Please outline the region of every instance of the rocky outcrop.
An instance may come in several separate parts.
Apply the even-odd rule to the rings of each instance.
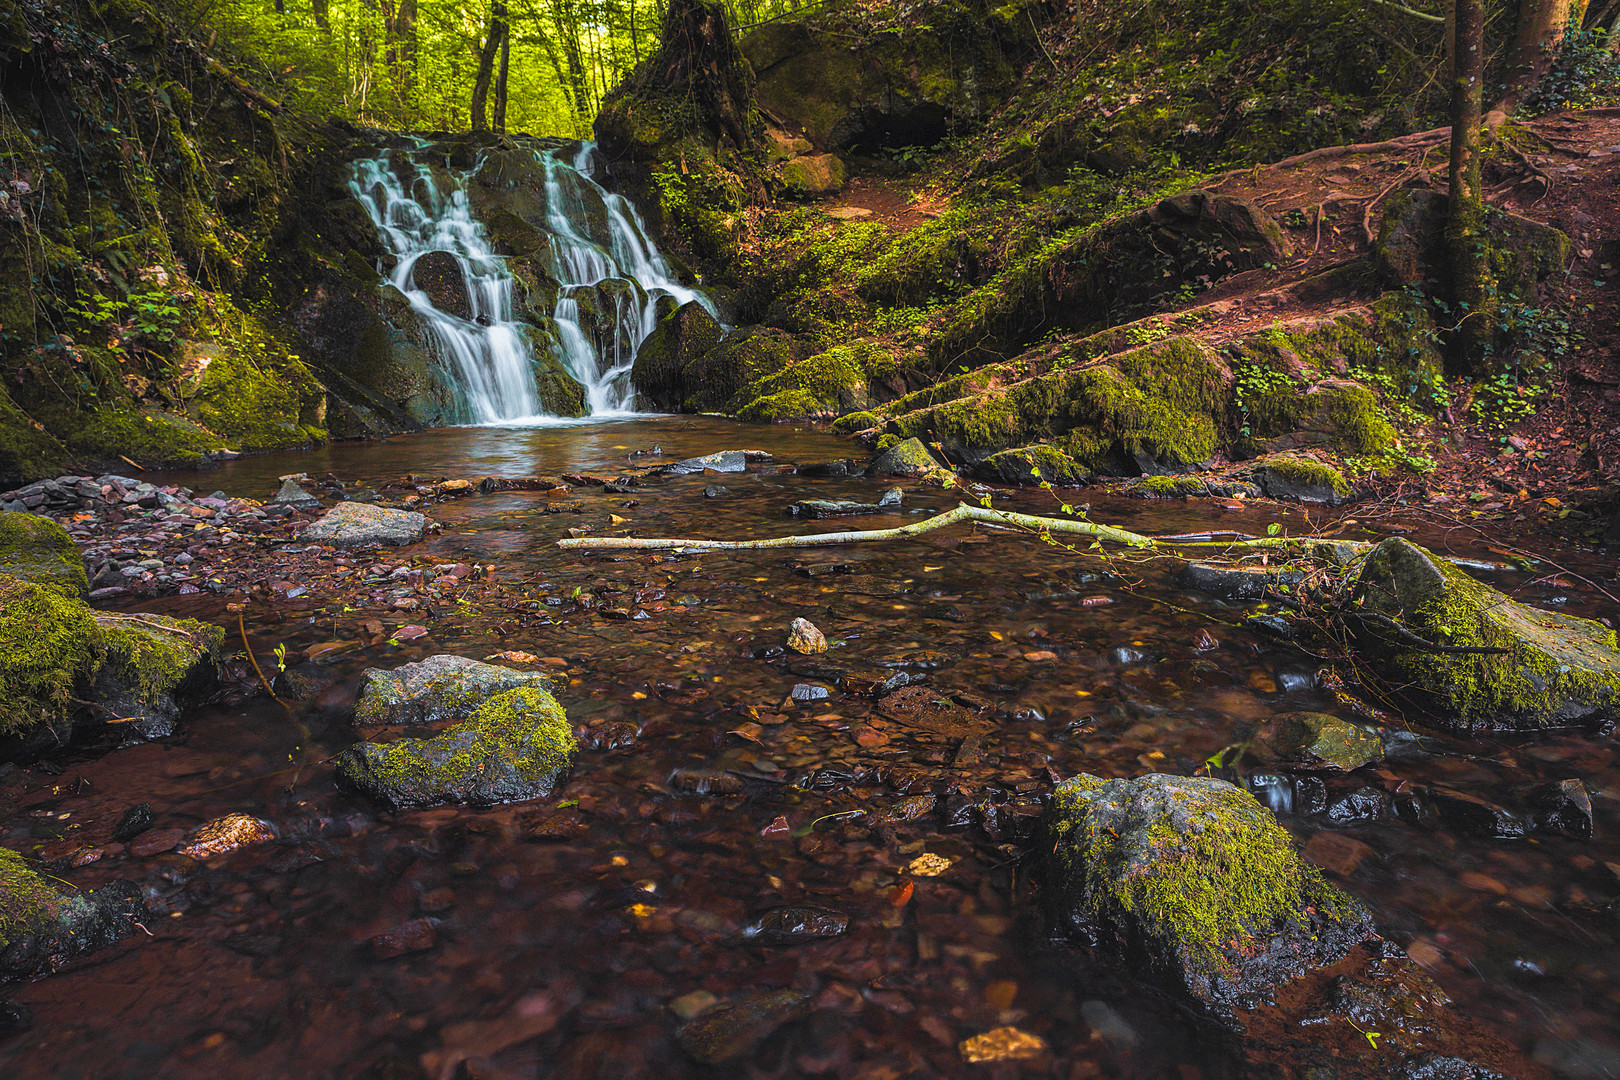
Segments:
[[[336,764],[340,781],[396,810],[453,802],[486,805],[545,797],[557,789],[571,766],[576,747],[574,734],[560,705],[547,691],[537,686],[523,686],[490,696],[465,719],[430,739],[402,739],[389,743],[361,742],[343,753]]]
[[[1454,564],[1403,539],[1393,538],[1381,542],[1367,557],[1355,586],[1359,605],[1346,615],[1361,647],[1383,667],[1390,683],[1415,696],[1442,724],[1462,729],[1536,729],[1611,722],[1620,712],[1620,658],[1615,631],[1596,622],[1521,604],[1471,577]]]
[[[637,351],[632,369],[632,382],[640,394],[656,408],[672,411],[679,410],[687,393],[683,371],[692,362],[715,347],[721,340],[721,329],[709,311],[696,301],[691,301],[665,313]]]
[[[1236,1013],[1267,1001],[1275,988],[1313,968],[1333,963],[1373,935],[1372,918],[1358,902],[1324,880],[1320,872],[1300,858],[1290,836],[1250,794],[1222,780],[1152,774],[1133,780],[1106,780],[1082,774],[1057,786],[1044,826],[1051,845],[1044,859],[1044,894],[1049,911],[1062,929],[1082,941],[1110,946],[1225,1024],[1239,1026]]]
[[[137,920],[144,909],[140,888],[131,882],[117,881],[82,896],[63,893],[33,871],[15,852],[0,847],[0,982],[28,979],[50,974],[82,957],[109,946],[135,933]]]

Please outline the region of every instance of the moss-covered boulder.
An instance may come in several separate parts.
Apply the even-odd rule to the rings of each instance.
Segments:
[[[53,586],[35,584],[0,574],[0,737],[24,735],[46,725],[65,736],[68,731],[67,719],[96,669],[102,635],[89,609],[79,598],[66,596]]]
[[[500,692],[477,707],[465,720],[428,739],[402,739],[388,744],[361,742],[338,758],[338,776],[343,783],[397,810],[449,802],[487,805],[549,796],[569,772],[577,742],[563,710],[548,691],[532,685]]]
[[[1288,832],[1247,792],[1221,780],[1154,774],[1130,780],[1079,775],[1057,786],[1044,824],[1050,845],[1044,858],[1044,895],[1052,916],[1070,935],[1089,943],[1108,944],[1223,1022],[1236,1025],[1235,1012],[1268,1001],[1273,989],[1311,969],[1335,962],[1374,933],[1371,917],[1359,903],[1324,880],[1318,870],[1301,859]]]
[[[873,476],[896,476],[917,478],[925,476],[941,468],[922,440],[911,438],[896,443],[880,452],[873,461],[869,471]]]
[[[564,682],[563,677],[540,672],[524,672],[443,653],[393,670],[368,669],[364,672],[354,720],[357,725],[420,725],[448,719],[464,719],[480,704],[497,693],[521,687],[552,689]]]
[[[759,378],[742,389],[730,405],[740,418],[753,422],[778,422],[794,420],[830,418],[865,409],[871,402],[870,382],[894,371],[894,361],[887,352],[867,341],[828,349]]]
[[[1334,466],[1312,458],[1289,454],[1276,454],[1265,459],[1254,470],[1255,478],[1267,496],[1277,499],[1334,505],[1349,501],[1353,493],[1350,484],[1339,469]]]
[[[807,155],[787,161],[778,169],[781,182],[790,194],[803,198],[827,196],[841,191],[848,180],[848,170],[843,161],[837,154],[828,153],[817,155]]]
[[[684,372],[689,364],[719,344],[721,337],[720,325],[702,304],[693,300],[665,313],[637,350],[631,372],[631,380],[638,393],[655,407],[671,411],[679,409],[687,395]]]
[[[773,373],[783,371],[796,359],[801,359],[814,350],[803,339],[777,329],[753,326],[732,329],[719,344],[688,361],[683,369],[681,384],[685,394],[683,407],[691,412],[722,411],[750,384]]]
[[[995,452],[973,466],[973,474],[979,479],[990,482],[1022,486],[1038,486],[1044,482],[1059,486],[1079,486],[1089,483],[1092,478],[1074,459],[1056,447],[1044,445],[1034,445]]]
[[[72,463],[72,456],[64,445],[54,436],[40,427],[14,403],[5,389],[0,386],[0,485],[4,487],[46,476],[59,475],[67,471]]]
[[[74,895],[63,893],[36,872],[15,852],[0,847],[0,982],[28,979],[52,973],[72,961],[132,935],[143,906],[140,888],[130,882],[116,881],[90,894]]]
[[[0,574],[56,589],[65,595],[81,597],[88,593],[88,579],[81,555],[65,529],[51,519],[28,513],[0,512]]]
[[[1615,631],[1596,622],[1517,603],[1439,556],[1398,537],[1380,542],[1367,557],[1356,584],[1358,606],[1346,616],[1364,650],[1382,667],[1390,683],[1415,696],[1441,723],[1461,729],[1537,729],[1612,722],[1620,713],[1620,658]]]
[[[103,716],[118,717],[122,734],[150,739],[174,734],[183,708],[198,702],[214,686],[225,633],[221,627],[193,620],[146,614],[137,619],[112,613],[96,613],[94,617],[102,634],[101,662],[91,693]]]

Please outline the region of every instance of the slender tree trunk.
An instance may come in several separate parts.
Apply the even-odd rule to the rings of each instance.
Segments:
[[[480,53],[479,62],[472,93],[470,113],[472,131],[489,131],[486,105],[497,56],[507,31],[505,0],[492,0],[489,29]]]
[[[407,102],[415,85],[416,67],[416,36],[417,0],[383,0],[382,8],[387,38],[385,59],[398,101],[403,105]]]
[[[312,0],[312,6],[314,19],[318,28],[324,32],[330,32],[331,28],[329,17],[329,0]]]
[[[493,110],[493,131],[503,134],[506,132],[506,118],[508,99],[508,81],[510,50],[510,28],[502,35],[498,67],[495,84],[495,100]]]
[[[1450,190],[1445,238],[1451,275],[1451,293],[1458,332],[1454,343],[1465,366],[1477,358],[1478,347],[1489,340],[1491,316],[1487,309],[1492,301],[1488,249],[1484,230],[1480,167],[1480,151],[1484,65],[1483,0],[1454,0],[1455,46],[1453,53],[1450,109],[1452,124],[1449,176]]]

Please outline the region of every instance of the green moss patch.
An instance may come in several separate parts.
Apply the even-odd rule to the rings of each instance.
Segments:
[[[733,404],[742,403],[736,410],[740,418],[758,423],[842,415],[853,410],[863,410],[870,402],[870,381],[893,372],[896,365],[889,353],[867,341],[834,347],[754,381],[738,393]]]
[[[102,631],[104,650],[104,672],[117,678],[132,693],[134,705],[143,711],[169,707],[168,702],[190,678],[199,664],[217,659],[225,637],[223,628],[193,620],[143,614],[139,623],[111,614],[99,614],[95,618]]]
[[[71,708],[77,691],[86,684],[99,663],[100,632],[87,606],[76,598],[68,598],[56,590],[0,574],[0,735],[15,735],[64,717]]]
[[[20,855],[6,848],[0,848],[0,951],[21,936],[38,932],[50,924],[60,903],[60,895],[45,880],[32,870]]]
[[[6,575],[60,591],[65,595],[83,597],[88,591],[88,580],[82,557],[72,539],[60,525],[48,518],[26,513],[0,512],[0,575]]]

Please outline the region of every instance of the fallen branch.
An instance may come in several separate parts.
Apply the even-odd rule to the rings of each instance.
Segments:
[[[168,634],[178,635],[195,640],[195,634],[179,627],[144,619],[140,615],[109,612],[97,612],[96,617],[100,620],[117,620],[134,622]]]
[[[1152,548],[1158,545],[1152,538],[1106,525],[993,510],[978,506],[962,504],[956,508],[914,524],[892,529],[854,531],[787,536],[751,541],[617,537],[570,538],[557,541],[559,547],[567,549],[695,549],[719,551],[831,546],[867,542],[908,539],[967,521],[996,524],[1042,532],[1086,535],[1136,548]]]

